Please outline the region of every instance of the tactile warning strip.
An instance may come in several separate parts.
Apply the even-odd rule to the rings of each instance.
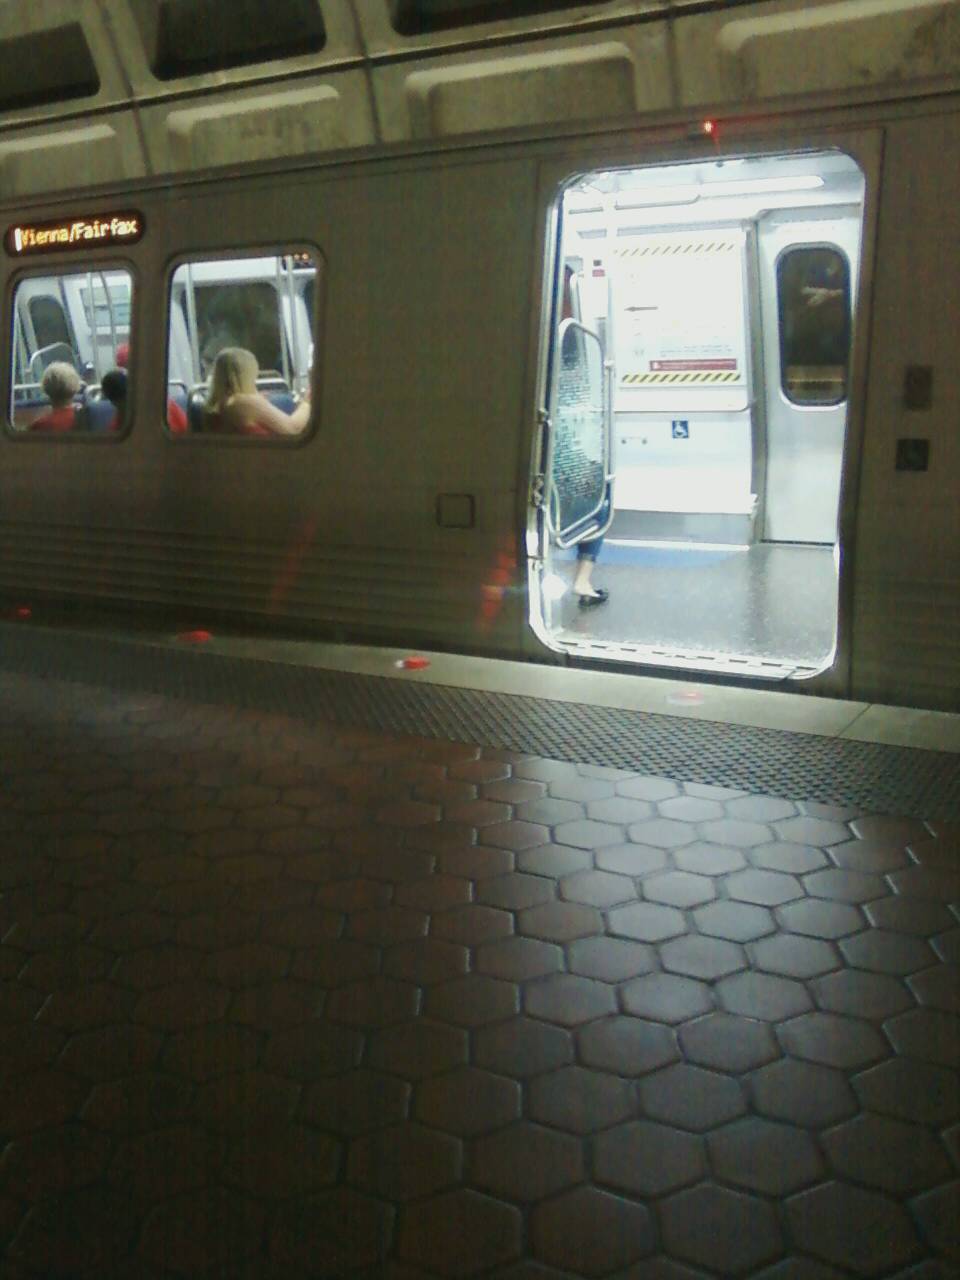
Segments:
[[[124,639],[11,627],[0,627],[0,672],[63,679],[264,710],[415,735],[508,748],[557,759],[622,768],[793,799],[838,804],[880,813],[947,819],[960,818],[960,769],[955,755],[668,716],[334,672],[246,658],[162,648]]]

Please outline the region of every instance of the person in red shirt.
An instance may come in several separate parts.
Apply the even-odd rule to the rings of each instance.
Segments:
[[[188,420],[184,410],[173,398],[168,398],[167,407],[167,425],[172,434],[186,434],[188,430]],[[129,343],[122,343],[116,348],[115,357],[116,364],[119,369],[127,370],[129,359]]]
[[[54,362],[49,365],[42,378],[42,388],[50,403],[50,410],[33,420],[28,429],[31,433],[60,434],[74,431],[77,425],[76,408],[72,401],[81,389],[81,380],[73,366],[65,362]]]

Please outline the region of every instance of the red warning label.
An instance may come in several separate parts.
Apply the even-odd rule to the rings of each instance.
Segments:
[[[657,372],[721,371],[737,370],[737,358],[707,358],[705,359],[671,359],[649,360],[650,370]]]

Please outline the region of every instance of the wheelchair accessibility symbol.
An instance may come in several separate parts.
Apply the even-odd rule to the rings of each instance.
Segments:
[[[672,420],[672,438],[677,439],[689,439],[689,420]]]

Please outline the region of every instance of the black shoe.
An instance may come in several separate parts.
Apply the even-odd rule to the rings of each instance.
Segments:
[[[580,609],[588,609],[597,607],[607,602],[609,595],[609,590],[601,588],[596,590],[596,594],[581,594],[578,596]]]

